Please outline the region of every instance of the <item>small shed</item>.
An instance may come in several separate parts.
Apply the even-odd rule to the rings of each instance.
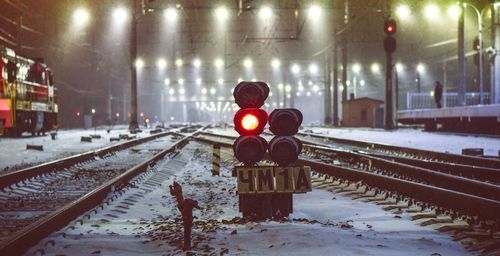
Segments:
[[[342,104],[343,110],[343,117],[342,126],[349,127],[375,127],[375,113],[376,109],[380,107],[384,102],[380,100],[366,97],[351,99],[346,102]]]

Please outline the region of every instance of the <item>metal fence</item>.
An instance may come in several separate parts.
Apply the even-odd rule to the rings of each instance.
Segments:
[[[421,93],[408,92],[406,95],[406,109],[419,109],[436,108],[436,104],[433,95],[429,93]],[[454,107],[459,105],[458,93],[454,92],[450,93],[444,93],[442,98],[441,103],[443,107]],[[466,93],[466,105],[479,105],[480,103],[479,93]],[[483,93],[483,102],[488,105],[490,101],[490,93]]]

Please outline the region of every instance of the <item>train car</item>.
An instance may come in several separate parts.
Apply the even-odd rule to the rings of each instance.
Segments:
[[[30,59],[18,55],[11,49],[0,46],[0,131],[0,135],[18,137],[24,132],[28,132],[40,135],[57,127],[58,121],[57,89],[55,88],[51,69],[40,59]]]
[[[398,122],[409,125],[420,124],[424,124],[426,131],[439,131],[484,134],[500,135],[500,104],[492,104],[490,105],[479,105],[456,107],[433,109],[418,109],[398,111],[397,116]]]

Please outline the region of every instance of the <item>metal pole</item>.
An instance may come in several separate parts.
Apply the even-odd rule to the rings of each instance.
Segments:
[[[478,10],[476,10],[478,15],[479,37],[478,35],[479,41],[479,73],[480,93],[480,104],[482,105],[484,104],[483,85],[483,53],[482,48],[483,50],[482,30],[482,21],[481,16]]]
[[[137,114],[137,74],[135,62],[137,58],[137,20],[138,16],[137,9],[137,0],[132,0],[133,12],[131,21],[130,48],[130,59],[131,81],[131,99],[130,119],[129,130],[133,131],[138,129]]]
[[[324,99],[324,124],[329,126],[332,122],[331,115],[331,71],[330,59],[329,50],[325,55],[324,76],[324,94],[325,92]]]
[[[338,103],[338,44],[336,40],[334,42],[333,69],[333,119],[333,125],[337,127],[339,126]]]
[[[458,106],[466,106],[466,61],[465,57],[464,38],[464,17],[465,17],[464,13],[465,9],[464,7],[463,0],[460,0],[459,3],[460,12],[458,22],[458,53],[457,51],[458,57],[458,79],[457,83],[458,99]]]
[[[389,130],[394,129],[393,114],[393,104],[392,77],[392,71],[393,67],[392,62],[392,55],[390,52],[386,52],[386,81],[385,102],[385,126],[384,128]]]
[[[395,111],[397,112],[399,108],[399,80],[397,67],[394,73],[395,73]]]
[[[496,53],[494,59],[494,95],[492,95],[492,102],[496,104],[500,104],[500,10],[499,12],[500,6],[495,5],[494,18],[494,32],[495,36],[494,45],[494,49]]]
[[[348,33],[345,29],[342,34],[342,83],[343,87],[342,94],[342,98],[341,102],[342,106],[342,113],[345,113],[346,113],[345,109],[344,109],[347,105],[347,97],[348,93],[347,82],[347,49],[348,46],[347,41],[347,37]],[[344,24],[347,25],[349,21],[349,7],[348,2],[347,0],[345,1],[344,20]],[[342,114],[342,121],[345,118]]]

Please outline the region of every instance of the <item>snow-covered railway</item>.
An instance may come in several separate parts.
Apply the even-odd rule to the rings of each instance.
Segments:
[[[25,172],[19,171],[7,174],[13,182],[17,178],[26,178],[4,186],[0,196],[1,205],[0,212],[1,231],[0,250],[2,255],[16,255],[23,252],[30,243],[35,243],[54,229],[72,219],[100,202],[99,197],[105,197],[109,191],[118,190],[128,185],[127,180],[136,175],[155,161],[174,149],[182,141],[186,140],[183,135],[168,132],[139,140],[128,147],[117,145],[112,150],[108,148],[103,149],[104,154],[90,154],[94,157],[72,159],[68,165],[64,164],[59,161],[54,161],[52,166],[46,165],[39,169],[35,167]]]
[[[498,184],[498,176],[500,169],[453,163],[436,161],[429,164],[429,159],[438,159],[443,156],[461,163],[472,160],[462,156],[449,154],[438,154],[433,158],[431,151],[415,150],[421,155],[420,159],[414,157],[415,164],[392,161],[382,158],[378,155],[360,151],[353,152],[351,147],[334,149],[309,141],[303,141],[306,154],[296,163],[310,166],[316,173],[316,183],[325,188],[347,193],[355,197],[379,204],[386,205],[387,209],[407,212],[414,214],[413,219],[420,219],[432,223],[444,223],[445,229],[456,232],[465,230],[482,233],[482,239],[477,239],[471,247],[475,250],[486,252],[498,252],[498,248],[490,245],[499,241],[496,233],[499,228],[500,196],[500,188]],[[230,136],[211,133],[203,133],[203,137],[199,137],[200,141],[231,147]],[[465,235],[461,233],[461,239],[470,238],[474,239],[474,235]],[[495,164],[496,160],[486,159],[485,164]],[[482,181],[475,176],[481,176],[486,182]],[[386,152],[385,156],[390,156],[390,152]],[[478,175],[473,175],[477,171]]]

